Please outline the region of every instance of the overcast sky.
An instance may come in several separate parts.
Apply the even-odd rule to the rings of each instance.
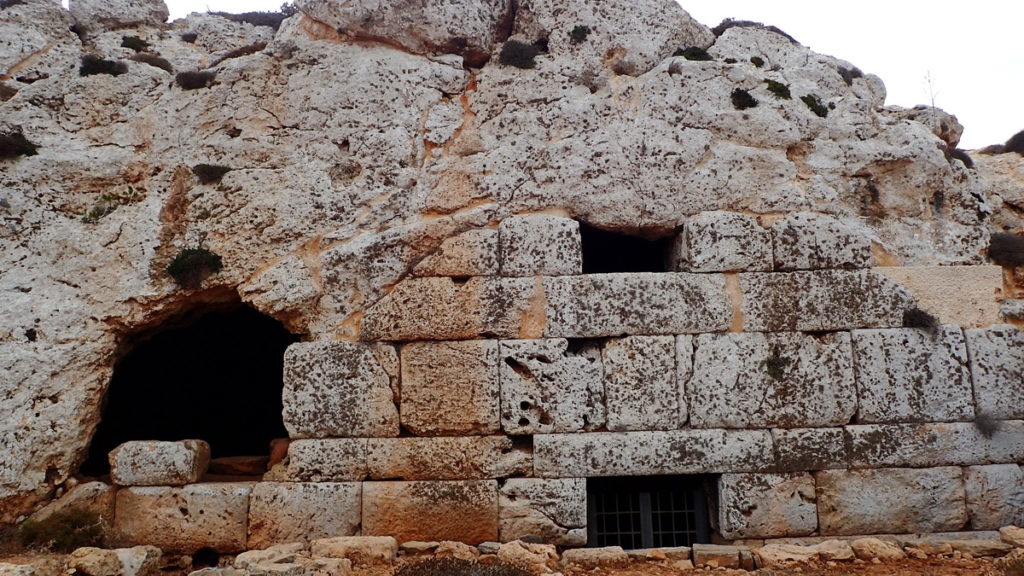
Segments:
[[[847,60],[866,72],[881,76],[888,90],[887,104],[911,107],[917,104],[934,104],[955,115],[965,127],[961,148],[977,148],[1004,141],[1024,127],[1024,9],[1024,1],[976,0],[955,3],[948,0],[858,0],[854,2],[830,2],[818,0],[681,0],[682,5],[699,21],[712,27],[726,17],[759,21],[779,27],[813,50]],[[279,9],[283,0],[168,0],[172,20],[194,11],[215,10],[233,12]]]

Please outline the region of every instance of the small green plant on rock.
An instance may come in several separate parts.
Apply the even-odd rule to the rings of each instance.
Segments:
[[[69,553],[80,547],[104,547],[105,531],[99,515],[95,512],[73,507],[65,510],[60,510],[41,520],[26,520],[18,528],[18,538],[22,545],[32,550],[46,550],[64,553]]]
[[[791,100],[791,93],[788,85],[771,79],[764,79],[768,86],[768,90],[774,95],[776,99],[780,99]]]
[[[127,72],[129,67],[123,62],[105,59],[93,54],[87,54],[82,57],[79,72],[80,76],[86,76],[104,74],[118,76]]]
[[[754,56],[750,58],[750,62],[757,68],[762,68],[765,64],[764,59],[758,56]]]
[[[167,267],[166,272],[180,287],[187,289],[198,288],[204,279],[222,270],[223,266],[221,256],[201,246],[196,248],[190,248],[181,250]]]
[[[535,68],[536,64],[535,58],[540,50],[536,45],[528,44],[514,40],[509,40],[503,46],[499,55],[499,62],[504,65],[512,66],[523,69],[530,69]]]
[[[121,46],[122,47],[128,48],[136,52],[142,52],[146,51],[150,48],[150,44],[146,41],[136,36],[123,36]]]
[[[681,56],[692,61],[710,61],[714,58],[703,48],[695,46],[690,47],[682,48],[676,50],[673,56]]]
[[[731,100],[734,107],[738,110],[744,110],[758,106],[758,101],[747,91],[740,88],[735,88],[731,94]]]
[[[579,44],[586,41],[591,31],[590,27],[585,25],[576,25],[569,33],[571,44]]]
[[[9,132],[7,133],[0,133],[0,159],[4,159],[15,158],[21,156],[36,156],[39,146],[27,140],[21,132]]]
[[[808,94],[800,98],[811,111],[816,115],[822,118],[827,117],[829,110],[820,100],[817,96]]]

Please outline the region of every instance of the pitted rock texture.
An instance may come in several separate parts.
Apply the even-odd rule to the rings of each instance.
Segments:
[[[361,483],[337,483],[261,482],[254,485],[250,498],[247,549],[263,549],[269,546],[332,536],[347,536],[357,534],[361,521]]]
[[[138,486],[183,485],[196,482],[207,470],[210,459],[210,446],[203,440],[185,440],[180,442],[138,441],[125,443],[119,446],[109,454],[112,483],[121,486]]]
[[[717,525],[721,534],[728,539],[734,539],[808,535],[816,531],[818,523],[814,479],[810,474],[723,474],[719,479],[719,498]]]

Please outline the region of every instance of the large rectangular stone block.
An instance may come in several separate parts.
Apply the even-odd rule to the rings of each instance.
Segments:
[[[400,351],[402,371],[401,420],[403,426],[413,434],[429,436],[448,435],[492,434],[500,430],[499,414],[498,342],[494,340],[471,340],[443,342],[418,342],[405,345]]]
[[[538,337],[544,323],[544,313],[540,304],[533,310],[536,281],[531,278],[474,277],[464,282],[448,278],[408,278],[395,286],[392,291],[364,312],[361,339],[366,340],[412,341],[417,340],[459,340],[494,336],[507,338]]]
[[[631,335],[679,334],[724,331],[732,324],[732,309],[725,287],[725,277],[717,274],[657,273],[623,273],[551,278],[543,279],[547,306],[547,324],[544,335],[551,337],[584,338]]]
[[[750,428],[835,426],[848,423],[856,411],[857,403],[849,333],[838,333],[818,337],[794,333],[766,334],[754,333],[701,334],[694,339],[695,351],[692,376],[686,386],[692,426],[700,428]]]
[[[114,523],[114,540],[116,546],[126,547],[147,544],[156,546],[165,552],[189,554],[202,547],[211,547],[222,553],[237,553],[246,549],[248,509],[252,483],[189,484],[183,487],[134,487],[124,488],[117,492]]]
[[[549,478],[570,477],[618,476],[744,472],[768,469],[774,463],[770,433],[765,430],[717,430],[648,431],[637,432],[541,435],[534,438],[534,467],[536,476]]]
[[[777,474],[756,474],[722,474],[718,481],[718,510],[717,525],[722,536],[728,540],[752,538],[775,538],[791,536],[806,536],[816,531],[818,523],[814,479],[809,473]]]
[[[974,419],[974,408],[966,345],[962,332],[956,326],[944,325],[932,331],[923,329],[857,330],[852,333],[859,397],[858,421],[864,423],[887,422],[938,422]]]
[[[444,240],[436,251],[423,259],[415,266],[413,273],[417,276],[442,276],[459,277],[496,275],[499,269],[498,250],[498,231],[494,229],[477,229],[467,231]]]
[[[773,224],[771,230],[774,253],[774,268],[781,271],[827,269],[854,269],[870,267],[872,259],[870,239],[862,225],[856,222],[844,221],[827,215],[808,213],[794,213]]]
[[[398,436],[399,431],[399,416],[394,393],[397,388],[398,360],[395,350],[387,345],[340,342],[317,342],[293,344],[286,351],[284,361],[283,416],[285,426],[291,438],[360,437]]]
[[[496,541],[498,537],[498,483],[494,480],[462,481],[367,482],[363,483],[363,535],[391,535],[398,541],[434,541],[453,540],[475,545],[487,541]]]
[[[600,352],[594,345],[571,351],[565,339],[539,339],[535,340],[504,340],[500,342],[501,424],[506,434],[541,434],[555,432],[570,432],[596,428],[604,424],[605,418]]]
[[[740,213],[720,211],[701,212],[685,220],[684,229],[674,240],[671,257],[673,270],[696,272],[759,271],[772,270],[772,246],[771,237],[768,230],[760,226],[754,217]]]
[[[972,423],[962,422],[923,424],[865,425],[853,425],[846,427],[847,442],[851,467],[893,467],[908,466],[913,467],[992,464],[1024,461],[1024,421],[1002,421],[996,423],[993,431]]]
[[[527,214],[508,217],[499,224],[501,271],[502,276],[531,276],[538,275],[551,276],[576,275],[582,273],[582,249],[579,223],[573,219],[547,214]]]
[[[836,470],[815,472],[817,491],[820,534],[825,535],[843,535],[924,533],[961,530],[968,521],[962,471],[956,466],[918,469]]]
[[[109,453],[112,483],[121,486],[141,486],[182,485],[197,482],[206,471],[210,460],[210,448],[206,441],[198,440],[184,440],[176,442],[156,441],[131,441],[120,445]]]
[[[248,549],[262,549],[273,545],[294,542],[308,542],[314,539],[338,536],[357,535],[361,520],[361,483],[295,483],[259,482],[253,487],[249,510]]]
[[[1002,268],[994,265],[974,266],[923,266],[875,267],[875,271],[894,280],[911,293],[917,301],[920,308],[936,316],[941,322],[969,328],[989,326],[999,321],[999,306],[995,296],[1001,292],[1003,287]]]
[[[677,378],[678,362],[690,363],[689,355],[677,357],[676,336],[631,336],[606,341],[601,353],[604,372],[605,401],[607,413],[607,428],[611,431],[650,430],[668,430],[681,428],[687,420],[687,407],[684,381]],[[691,336],[679,336],[680,339],[690,340]],[[688,342],[683,344],[683,348],[689,348]]]
[[[368,466],[370,479],[435,480],[454,480],[500,478],[533,474],[532,458],[529,453],[514,448],[512,439],[506,436],[481,436],[474,437],[401,438],[371,439],[368,445]]]
[[[968,512],[971,522],[971,528],[977,530],[997,530],[1004,526],[1021,526],[1024,522],[1024,471],[1016,464],[1001,464],[986,466],[972,466],[964,469],[964,477]]]
[[[747,331],[821,331],[869,328],[902,327],[903,312],[914,305],[913,299],[907,291],[891,280],[870,270],[823,270],[815,271],[775,273],[740,273],[740,283],[742,294],[743,329]]]
[[[292,481],[307,482],[342,482],[363,480],[367,475],[367,438],[342,438],[340,439],[304,439],[294,440],[289,444],[288,451],[287,478]]]
[[[543,479],[537,478],[510,478],[500,487],[499,498],[500,538],[503,543],[532,536],[541,538],[544,542],[561,546],[581,546],[587,543],[587,505],[586,478]]]
[[[849,460],[844,428],[815,428],[771,429],[776,456],[775,471],[808,471],[847,467]]]
[[[979,413],[995,418],[1024,418],[1024,330],[1008,325],[998,325],[985,329],[972,329],[966,331],[967,346],[970,352],[970,365],[973,378],[976,409]]]

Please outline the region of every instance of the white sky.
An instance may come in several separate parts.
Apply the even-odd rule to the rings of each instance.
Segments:
[[[818,0],[679,0],[695,19],[711,27],[727,17],[757,21],[777,26],[813,50],[840,58],[882,78],[888,90],[887,103],[908,107],[932,103],[957,116],[966,129],[960,147],[970,149],[1003,142],[1024,127],[1024,3],[1017,0],[977,0],[954,2],[950,0],[858,0],[854,2]],[[172,19],[183,17],[190,12],[211,10],[233,12],[278,10],[283,0],[167,0]],[[931,89],[925,79],[931,77]]]

